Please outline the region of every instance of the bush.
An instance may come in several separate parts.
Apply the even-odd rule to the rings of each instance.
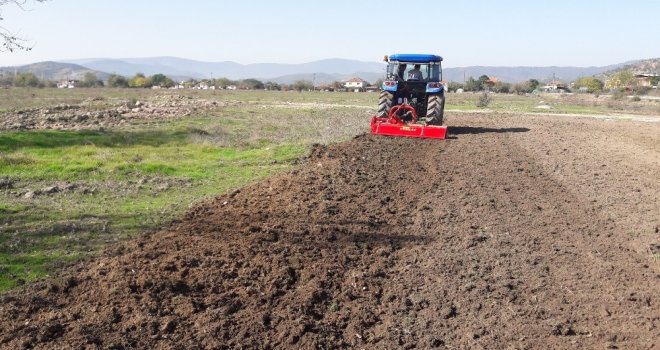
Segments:
[[[123,88],[128,87],[128,82],[125,77],[119,75],[113,74],[108,77],[108,86],[110,87],[119,88]]]
[[[482,89],[480,81],[476,80],[472,77],[470,77],[465,83],[463,87],[465,91],[470,91],[474,92],[478,91]]]
[[[590,93],[594,93],[602,90],[605,84],[600,80],[594,77],[579,77],[574,83],[574,87],[577,89],[584,88]]]
[[[291,87],[293,90],[300,91],[307,91],[312,90],[314,86],[313,86],[311,82],[303,80],[298,80],[300,81],[296,81]]]
[[[175,85],[174,81],[170,78],[162,74],[155,74],[149,78],[149,82],[147,85],[160,87],[167,88],[173,87]]]
[[[95,74],[91,72],[86,72],[83,79],[78,85],[81,87],[91,87],[89,88],[98,87],[103,87],[103,81],[99,80]]]
[[[616,89],[612,94],[612,99],[617,100],[621,100],[625,97],[625,93],[624,91],[620,89]]]
[[[451,92],[455,92],[459,89],[463,89],[463,84],[456,82],[451,81],[451,82],[448,83],[448,91]]]
[[[476,106],[480,108],[484,108],[488,106],[492,100],[491,96],[486,92],[483,92],[483,93],[479,95],[479,97],[476,103]]]
[[[32,73],[31,72],[28,72],[24,73],[20,73],[15,77],[13,81],[13,85],[17,87],[38,87],[40,86],[40,82],[38,78]]]
[[[638,96],[634,96],[632,99],[633,102],[637,102],[641,101],[641,98]]]
[[[519,94],[531,93],[534,89],[532,82],[528,81],[523,81],[521,82],[515,83],[511,88],[512,92]]]
[[[511,84],[503,82],[498,81],[494,86],[493,89],[494,92],[501,93],[509,93],[511,90]]]
[[[151,87],[149,79],[145,77],[145,75],[141,73],[137,73],[134,77],[129,80],[128,83],[129,87],[134,88],[146,88]]]
[[[242,90],[263,90],[265,86],[264,83],[258,80],[254,79],[243,79],[245,80],[240,80],[238,83],[238,88]]]
[[[638,95],[645,95],[653,88],[649,86],[637,86],[639,87],[634,88],[635,93]]]

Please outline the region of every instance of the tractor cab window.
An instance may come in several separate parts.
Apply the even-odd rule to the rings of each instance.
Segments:
[[[414,64],[409,64],[405,72],[404,77],[409,81],[438,81],[440,73],[439,65],[431,64],[420,64],[412,65]],[[419,71],[421,74],[415,72],[415,66],[419,66]]]
[[[428,80],[433,81],[441,81],[442,79],[442,72],[440,64],[432,64],[428,66],[429,68],[429,76]]]
[[[388,79],[397,80],[402,81],[400,80],[404,80],[405,75],[405,71],[407,66],[406,64],[402,64],[396,63],[392,62],[394,63],[390,63],[387,67],[387,73]]]
[[[409,64],[393,62],[387,66],[387,75],[390,79],[402,81],[441,81],[441,66],[438,64],[420,64],[421,79],[413,80],[409,80],[410,73],[414,68],[414,64]]]
[[[427,65],[415,64],[410,67],[409,67],[406,72],[405,76],[407,81],[424,81],[428,75],[427,69]]]

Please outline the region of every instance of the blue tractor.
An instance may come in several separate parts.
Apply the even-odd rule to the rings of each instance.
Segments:
[[[385,60],[388,64],[385,79],[382,85],[382,89],[379,99],[377,117],[388,118],[393,107],[401,105],[407,105],[413,108],[416,115],[412,116],[411,111],[405,115],[399,115],[404,120],[413,118],[428,125],[442,125],[444,112],[446,86],[441,82],[442,78],[441,56],[428,54],[395,54],[389,56],[385,56]]]

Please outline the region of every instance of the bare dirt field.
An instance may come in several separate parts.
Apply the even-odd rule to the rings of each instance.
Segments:
[[[363,348],[367,349],[458,348],[482,349],[577,348],[651,349],[660,346],[660,123],[652,122],[505,113],[464,113],[448,113],[449,139],[445,141],[379,137],[363,135],[344,143],[316,147],[308,158],[293,170],[199,205],[158,232],[144,235],[76,266],[58,278],[27,285],[0,297],[0,348],[107,349],[161,348],[188,349]]]

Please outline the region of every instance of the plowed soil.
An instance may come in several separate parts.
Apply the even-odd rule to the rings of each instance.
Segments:
[[[157,233],[142,236],[95,259],[78,265],[59,278],[32,284],[2,297],[0,316],[0,348],[206,349],[345,348],[386,349],[409,348],[539,348],[605,348],[648,349],[660,346],[660,183],[660,123],[537,116],[465,114],[448,118],[451,138],[444,141],[362,136],[341,144],[316,147],[308,159],[294,170],[204,203]]]

